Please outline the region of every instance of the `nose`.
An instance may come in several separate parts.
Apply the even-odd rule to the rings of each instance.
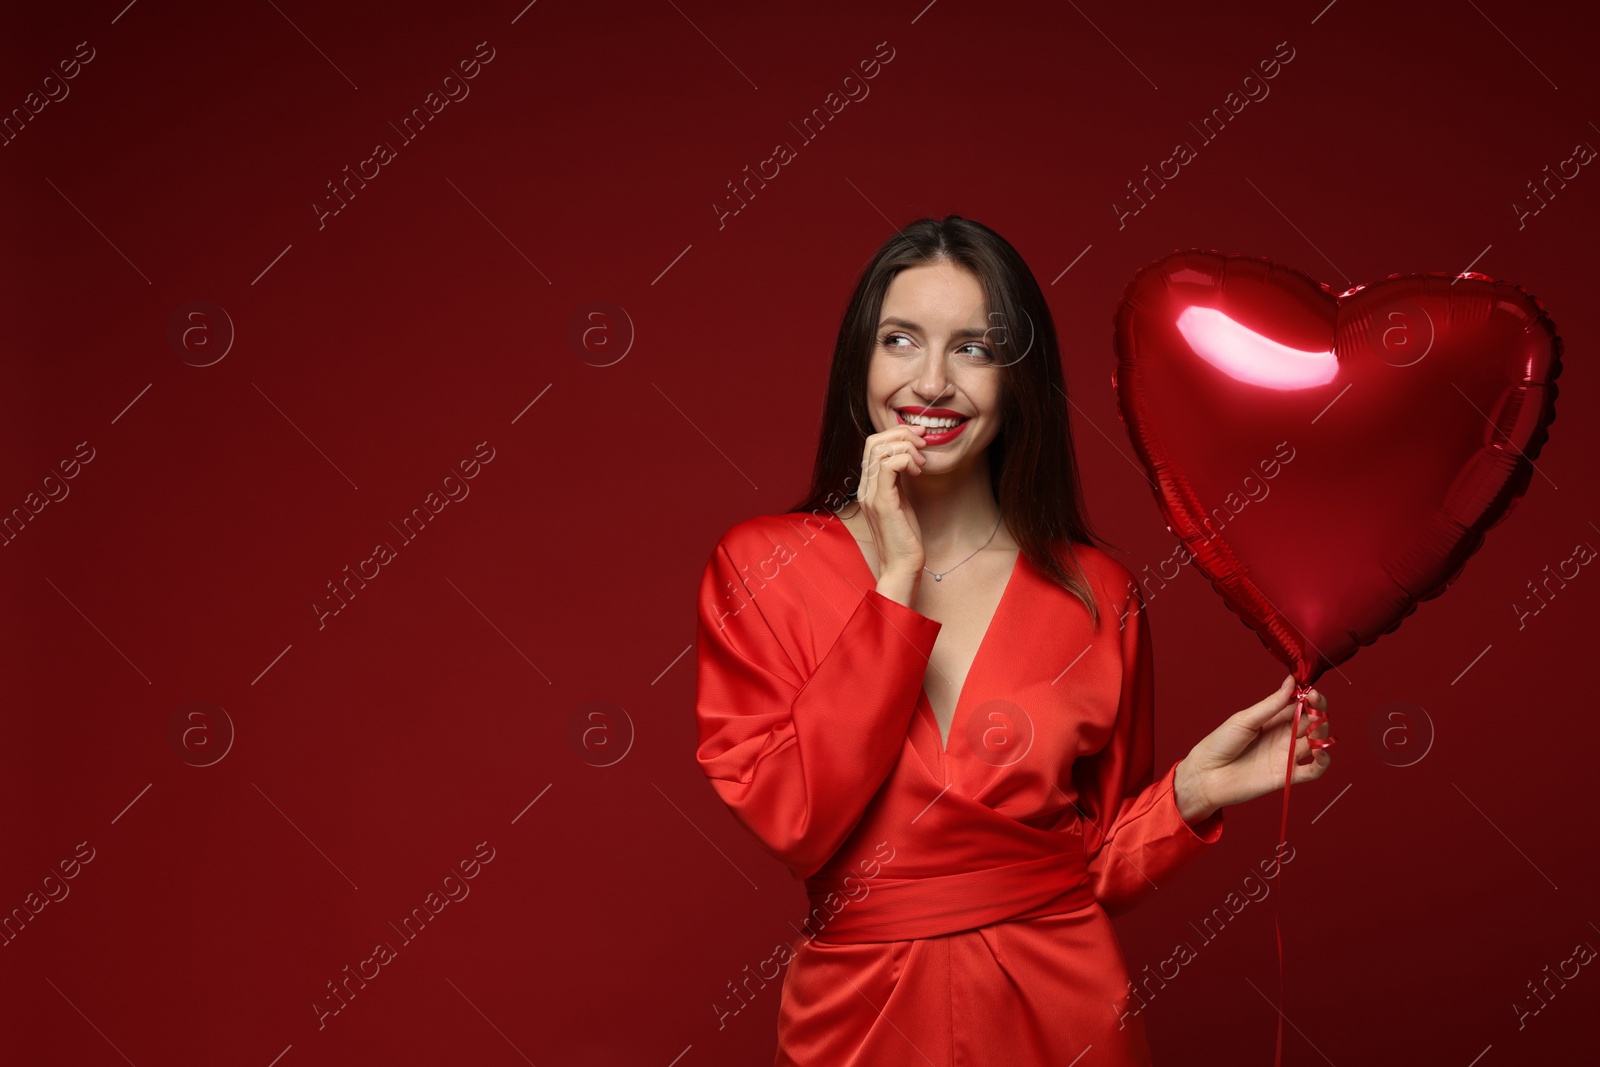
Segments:
[[[935,350],[930,350],[925,353],[914,387],[916,392],[926,405],[933,406],[943,399],[950,386],[943,359]]]

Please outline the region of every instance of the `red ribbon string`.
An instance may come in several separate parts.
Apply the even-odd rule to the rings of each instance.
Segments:
[[[1289,802],[1295,764],[1295,749],[1298,741],[1301,713],[1306,710],[1306,703],[1311,687],[1297,682],[1294,694],[1297,703],[1291,731],[1286,770],[1279,840],[1277,848],[1278,860],[1279,898],[1274,907],[1274,929],[1277,948],[1279,976],[1278,1017],[1275,1048],[1274,1067],[1282,1067],[1284,981],[1283,948],[1278,916],[1283,892],[1282,853],[1287,837]],[[1311,752],[1307,755],[1307,762],[1314,760],[1316,751],[1334,745],[1336,737],[1316,738],[1310,735],[1329,719],[1312,708],[1306,714],[1308,725],[1306,733]]]

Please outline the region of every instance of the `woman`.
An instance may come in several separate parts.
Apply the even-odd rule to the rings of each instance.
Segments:
[[[844,317],[835,349],[811,493],[789,513],[747,519],[725,532],[705,569],[699,599],[696,759],[722,799],[765,848],[805,882],[812,909],[787,948],[779,1011],[778,1067],[1148,1064],[1143,1015],[1109,919],[1159,889],[1221,837],[1224,807],[1282,788],[1294,707],[1292,677],[1266,698],[1232,716],[1156,779],[1150,625],[1130,571],[1097,546],[1083,518],[1053,318],[1031,271],[1005,239],[970,219],[918,220],[883,246],[863,273]],[[1293,781],[1318,779],[1329,765],[1325,697],[1312,691]]]

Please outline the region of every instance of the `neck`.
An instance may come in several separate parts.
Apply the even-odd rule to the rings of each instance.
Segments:
[[[1000,516],[986,462],[981,456],[969,470],[952,472],[941,476],[922,475],[901,480],[915,514],[927,558],[945,565],[958,561],[959,555],[972,552],[993,536],[990,546],[1010,544],[1010,538],[1002,523],[998,532],[996,526]]]

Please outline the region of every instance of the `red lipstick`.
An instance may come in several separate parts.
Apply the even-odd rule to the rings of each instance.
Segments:
[[[963,413],[947,409],[935,407],[904,406],[896,409],[897,413],[908,411],[914,414],[918,414],[933,418],[950,418],[967,419],[971,418]]]
[[[908,411],[915,415],[922,415],[932,418],[955,418],[963,420],[952,428],[936,431],[925,429],[923,436],[924,444],[931,446],[940,445],[954,440],[963,430],[972,417],[959,412],[941,408],[920,408],[915,406],[896,409],[897,420],[902,424],[908,424],[900,413]]]

